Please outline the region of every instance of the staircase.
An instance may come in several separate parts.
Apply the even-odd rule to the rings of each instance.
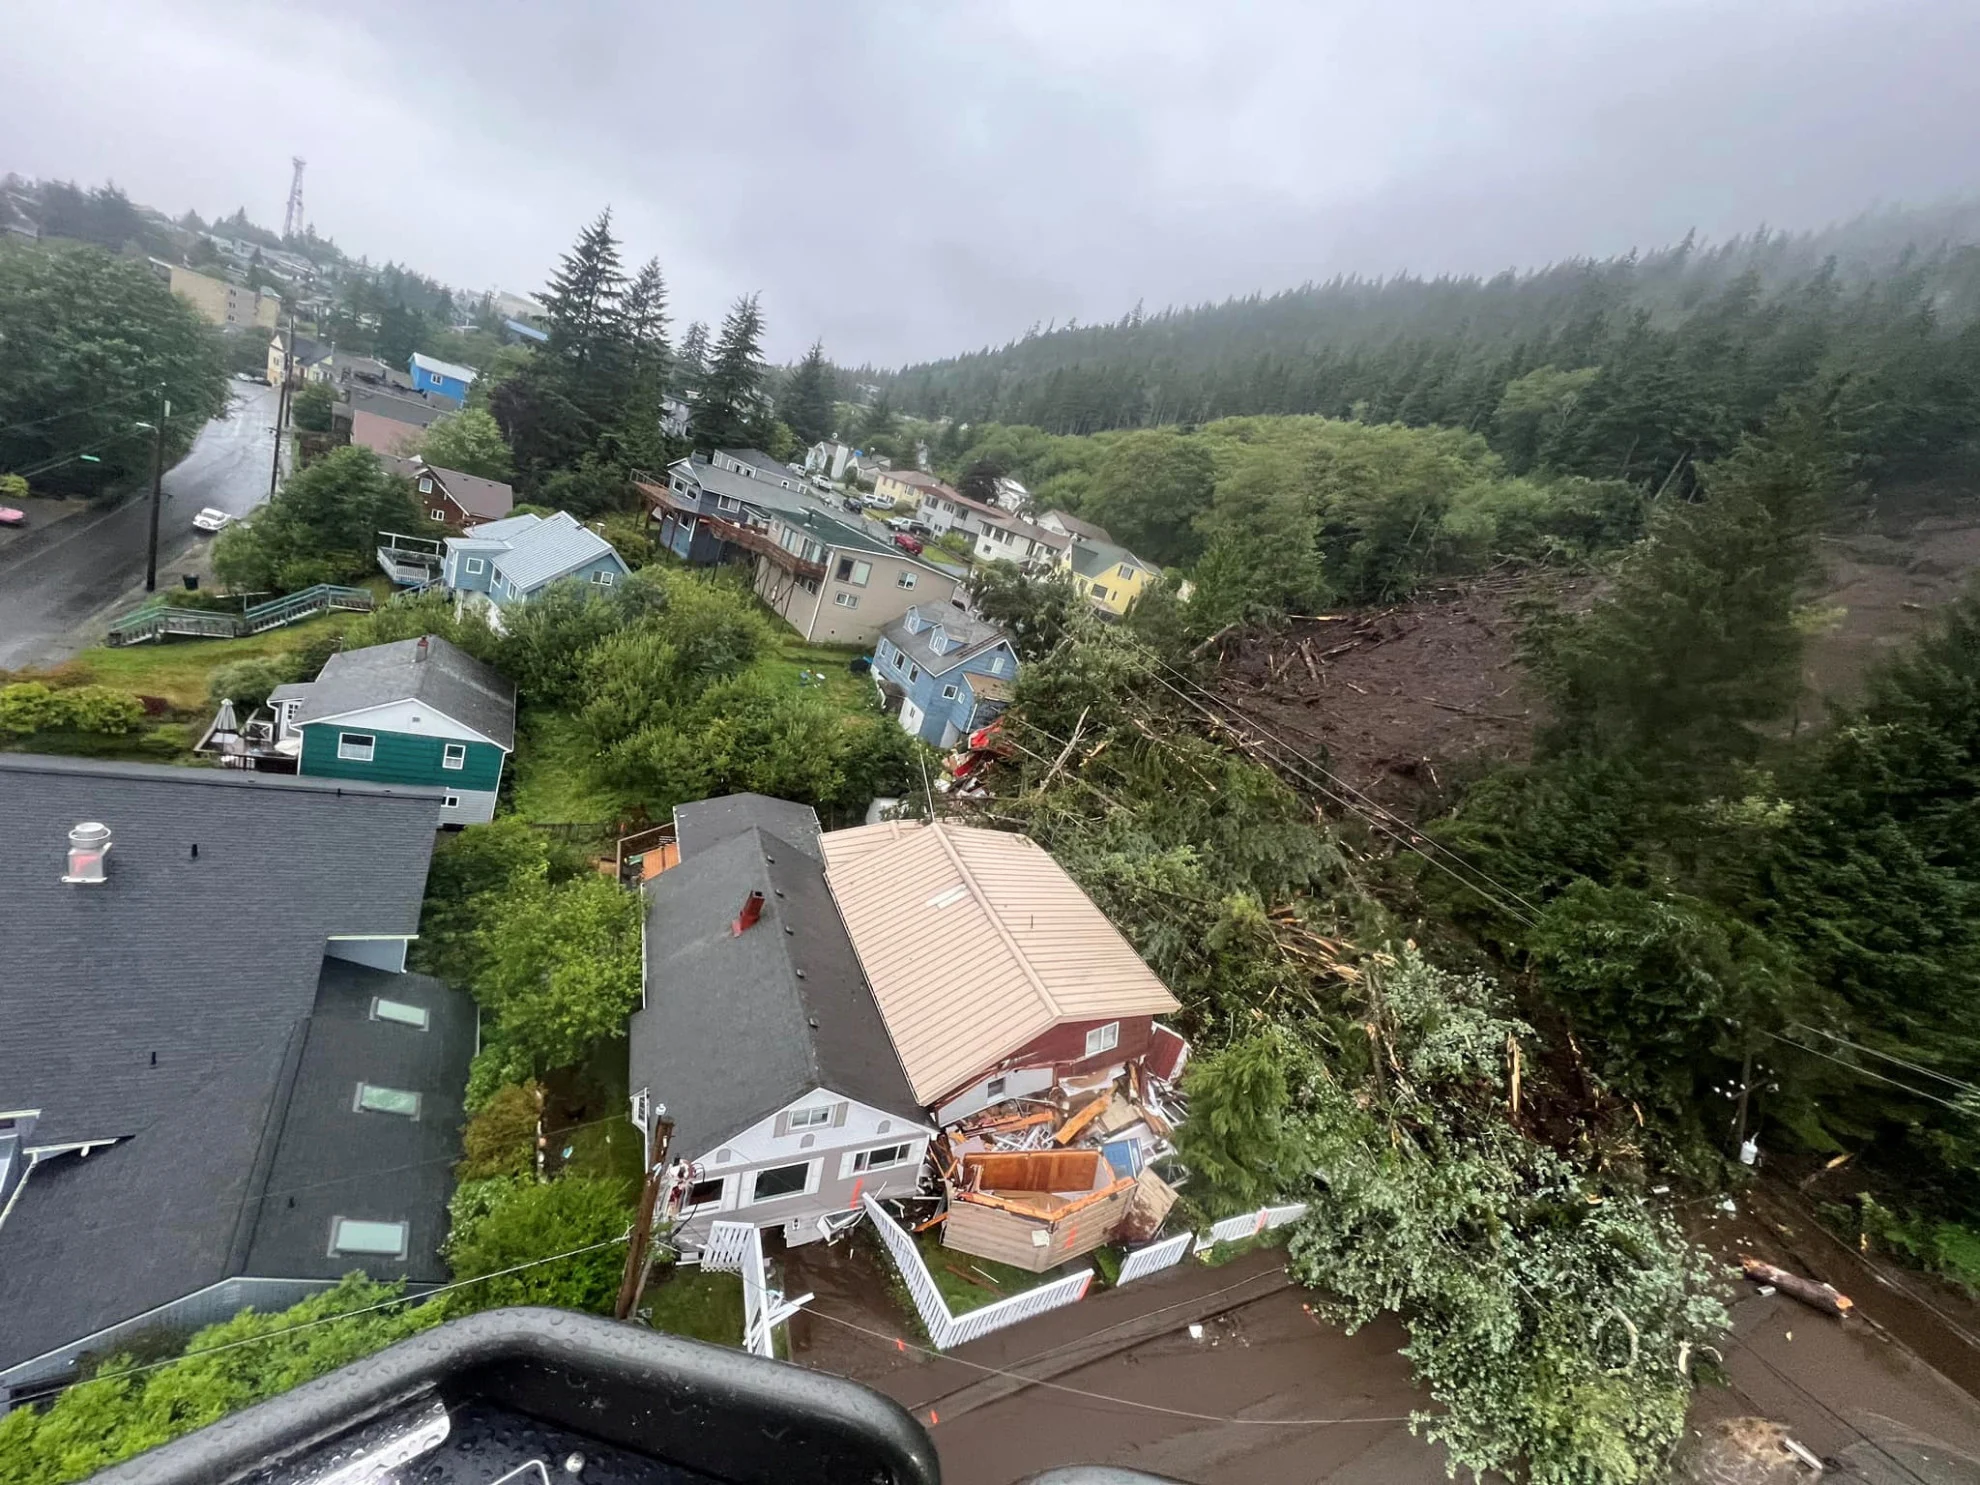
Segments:
[[[234,638],[254,635],[330,610],[369,611],[376,605],[372,593],[363,589],[321,584],[247,608],[240,615],[214,610],[175,608],[163,597],[155,598],[111,622],[106,638],[109,646],[120,647],[173,636]]]

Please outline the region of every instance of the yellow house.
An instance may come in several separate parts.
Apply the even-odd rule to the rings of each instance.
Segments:
[[[1060,565],[1074,574],[1076,581],[1097,609],[1114,617],[1122,617],[1149,584],[1160,578],[1159,570],[1118,545],[1075,538]]]
[[[279,296],[264,290],[251,289],[153,258],[153,268],[168,282],[172,292],[186,299],[212,323],[228,327],[256,326],[273,329],[276,325],[281,303]]]

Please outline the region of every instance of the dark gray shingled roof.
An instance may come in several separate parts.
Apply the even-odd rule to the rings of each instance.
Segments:
[[[933,612],[920,615],[925,622],[918,631],[908,632],[906,615],[884,626],[881,631],[883,636],[930,674],[940,675],[1008,639],[1001,628],[987,621],[971,617],[947,604]],[[939,655],[931,647],[938,626],[954,644]]]
[[[683,861],[755,827],[797,846],[814,860],[823,861],[819,840],[821,826],[813,807],[756,793],[740,793],[678,805],[673,810],[677,847]]]
[[[299,725],[402,701],[417,700],[512,752],[515,738],[515,688],[501,674],[439,636],[427,636],[428,658],[418,660],[419,639],[398,641],[335,654],[325,665],[317,680],[306,688],[298,720]]]
[[[314,1003],[327,940],[334,935],[406,936],[416,932],[439,791],[212,770],[0,754],[0,901],[6,904],[0,989],[0,1108],[41,1110],[31,1141],[36,1146],[121,1137],[119,1146],[49,1160],[31,1174],[0,1234],[0,1367],[26,1358],[215,1281],[241,1253],[240,1208],[257,1181],[265,1126],[292,1073],[289,1062]],[[92,885],[63,883],[68,830],[89,819],[113,830],[106,882]]]
[[[253,1228],[244,1271],[256,1275],[334,1279],[356,1267],[380,1277],[442,1282],[449,1276],[437,1249],[446,1236],[446,1208],[464,1120],[463,1095],[476,1042],[476,1012],[469,997],[426,975],[392,974],[336,960],[325,960],[262,1198],[249,1210]],[[404,1261],[329,1256],[330,1225],[338,1216],[409,1221],[408,1251]],[[421,1105],[417,1118],[356,1109],[359,1082],[420,1093]],[[429,1014],[425,1031],[370,1017],[374,997],[422,1006]]]
[[[630,1019],[631,1086],[647,1088],[675,1122],[672,1150],[681,1158],[697,1160],[810,1089],[822,1086],[881,1110],[920,1122],[923,1118],[816,860],[785,840],[754,827],[666,870],[647,885],[646,1005]],[[730,930],[751,890],[765,893],[760,921],[737,936]]]

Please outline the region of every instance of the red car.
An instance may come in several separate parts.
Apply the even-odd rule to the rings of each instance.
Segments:
[[[27,525],[27,516],[25,512],[17,508],[0,506],[0,526],[9,526],[18,527]]]
[[[921,540],[910,534],[903,532],[893,533],[892,541],[895,546],[913,555],[920,555],[923,551],[923,544]]]

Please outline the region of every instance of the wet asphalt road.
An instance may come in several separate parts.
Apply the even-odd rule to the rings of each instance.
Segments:
[[[74,516],[49,529],[46,541],[31,538],[0,549],[0,671],[59,660],[72,645],[63,643],[77,626],[143,581],[149,525],[148,501],[142,493],[111,509]],[[205,505],[243,516],[267,498],[276,392],[273,388],[236,382],[228,416],[208,423],[185,458],[165,474],[160,522],[159,587],[177,580],[176,557],[204,538],[193,531],[190,519]]]

